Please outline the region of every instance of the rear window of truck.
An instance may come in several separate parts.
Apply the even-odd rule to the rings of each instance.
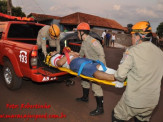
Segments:
[[[43,26],[41,26],[30,24],[11,24],[8,34],[8,38],[25,38],[36,39],[37,38],[38,32]]]

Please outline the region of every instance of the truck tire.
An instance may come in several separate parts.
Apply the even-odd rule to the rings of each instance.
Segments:
[[[7,87],[8,88],[12,90],[19,89],[21,87],[22,83],[22,78],[17,76],[14,71],[13,67],[10,61],[8,60],[6,60],[3,68],[3,76],[5,83]]]

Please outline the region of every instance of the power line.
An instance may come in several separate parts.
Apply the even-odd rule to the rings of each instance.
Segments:
[[[28,12],[30,10],[26,9],[26,7],[23,2],[22,0],[21,1],[22,5],[25,11]]]
[[[26,7],[28,6],[29,8],[28,4],[27,6],[26,3],[22,0],[16,0],[16,2],[18,6],[23,6],[21,7],[25,10],[23,11],[29,12],[30,10]],[[31,2],[30,6],[31,8],[31,5],[34,5],[37,9],[38,7],[38,11],[39,9],[44,15],[45,13],[45,12],[40,6],[36,0],[32,0],[33,4]],[[29,0],[28,3],[30,2]],[[17,2],[19,1],[19,3]]]
[[[41,11],[42,11],[43,15],[44,14],[46,13],[42,10],[44,9],[41,9],[41,8],[37,2],[36,0],[33,0]]]
[[[17,0],[15,0],[17,4],[17,6],[21,6],[20,5]]]

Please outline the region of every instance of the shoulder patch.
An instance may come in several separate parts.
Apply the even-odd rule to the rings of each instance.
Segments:
[[[126,49],[125,54],[128,55],[129,53],[129,49],[130,48]]]
[[[92,39],[91,41],[93,44],[96,40],[97,39]]]
[[[125,53],[127,56],[129,53],[128,49]]]
[[[94,39],[90,42],[95,46],[99,45],[98,44],[97,40],[95,39]]]

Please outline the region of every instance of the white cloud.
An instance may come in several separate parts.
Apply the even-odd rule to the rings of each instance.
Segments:
[[[113,9],[117,11],[119,11],[121,7],[120,5],[113,5]]]
[[[142,9],[138,8],[137,7],[136,11],[139,15],[152,17],[153,18],[158,18],[160,16],[157,15],[155,11],[149,10],[145,8],[140,8]]]
[[[50,11],[54,11],[55,9],[55,7],[53,6],[49,8]]]
[[[157,10],[162,11],[163,11],[163,3],[158,3],[157,8],[156,6]]]

